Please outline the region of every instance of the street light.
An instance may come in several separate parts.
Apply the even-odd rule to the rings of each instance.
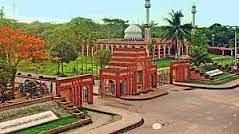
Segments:
[[[215,37],[214,33],[213,35],[212,33],[212,46],[215,47],[214,41]]]
[[[239,26],[226,26],[230,28],[235,28],[235,45],[234,43],[235,51],[235,66],[237,66],[237,29]]]

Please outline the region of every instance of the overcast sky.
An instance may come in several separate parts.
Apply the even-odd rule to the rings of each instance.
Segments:
[[[0,7],[4,6],[7,17],[11,18],[13,17],[18,20],[21,21],[29,22],[37,20],[47,22],[64,22],[69,20],[74,17],[78,17],[78,16],[91,18],[97,21],[105,17],[114,18],[120,18],[128,20],[132,23],[137,23],[141,24],[144,22],[145,18],[144,0],[15,0],[15,14],[14,11],[13,0],[0,0]],[[151,12],[151,20],[153,20],[161,25],[165,25],[163,18],[167,17],[171,9],[177,10],[181,10],[185,16],[184,21],[185,22],[191,23],[191,7],[194,2],[197,6],[197,25],[202,26],[207,26],[211,25],[216,22],[221,23],[227,25],[239,25],[239,0],[194,0],[195,2],[192,0],[151,0],[152,5]]]

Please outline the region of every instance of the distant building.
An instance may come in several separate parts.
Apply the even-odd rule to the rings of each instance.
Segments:
[[[96,48],[92,47],[89,45],[84,46],[84,44],[81,48],[82,54],[87,56],[92,55],[98,51],[98,50],[107,49],[111,50],[113,52],[117,48],[144,48],[146,51],[148,56],[150,56],[154,59],[157,59],[169,57],[176,57],[176,49],[177,49],[175,41],[163,39],[155,38],[151,39],[150,20],[150,9],[151,7],[150,0],[145,0],[146,18],[146,23],[144,26],[144,36],[142,29],[138,26],[134,24],[132,24],[128,27],[125,29],[125,33],[124,38],[118,39],[101,39],[97,40],[97,46]],[[178,45],[179,51],[178,49],[179,56],[187,56],[189,52],[188,42],[186,41],[180,41]]]

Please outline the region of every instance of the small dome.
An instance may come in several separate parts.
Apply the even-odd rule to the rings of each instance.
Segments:
[[[143,39],[142,34],[142,30],[138,26],[133,24],[133,25],[128,26],[125,30],[125,32],[124,30],[125,34],[124,39],[131,40],[142,40]]]

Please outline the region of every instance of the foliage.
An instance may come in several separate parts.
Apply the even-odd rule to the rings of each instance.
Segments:
[[[15,29],[5,26],[0,26],[0,49],[2,53],[3,51],[3,55],[6,59],[8,65],[16,67],[21,61],[28,59],[37,58],[44,58],[46,55],[43,50],[44,48],[44,41],[34,36],[27,34],[21,30]]]
[[[12,69],[11,67],[7,65],[5,61],[0,59],[0,103],[4,103],[9,100],[13,98],[11,94],[12,94],[9,89],[11,89],[12,77]]]
[[[213,62],[207,51],[207,43],[205,33],[204,33],[200,30],[196,30],[192,36],[191,49],[192,53],[191,54],[192,62],[197,66],[198,66],[202,63],[209,63]]]
[[[91,61],[91,57],[81,56],[80,55],[76,61],[71,61],[70,63],[66,64],[64,64],[64,75],[69,76],[73,76],[77,74],[77,72],[82,74],[91,73],[91,68],[93,71],[93,74],[98,74],[98,68],[96,61],[96,57],[93,57],[92,62]],[[39,63],[33,64],[29,62],[23,62],[18,66],[18,70],[22,72],[34,73],[38,72],[37,73],[48,75],[56,75],[57,73],[57,67],[56,63],[50,60],[44,60],[43,62]],[[36,69],[35,65],[44,65],[44,69]],[[93,63],[93,65],[92,69],[91,67]]]
[[[176,47],[177,58],[179,59],[180,57],[178,53],[179,46],[178,45],[180,40],[183,44],[184,39],[189,39],[190,37],[192,27],[191,24],[182,24],[182,19],[184,16],[181,11],[176,11],[176,12],[173,10],[169,13],[170,17],[171,18],[165,18],[165,21],[170,25],[164,27],[163,37],[171,40],[176,41]]]
[[[58,72],[59,74],[60,63],[62,67],[62,72],[60,73],[64,74],[64,68],[63,70],[64,65],[62,64],[66,63],[70,63],[70,61],[73,61],[77,59],[78,55],[78,53],[73,45],[67,42],[66,42],[63,41],[58,44],[54,45],[51,49],[51,55],[56,61],[58,65]]]
[[[48,88],[45,84],[38,82],[34,80],[26,80],[24,84],[22,84],[19,86],[20,92],[23,95],[29,95],[31,98],[36,97],[40,97],[47,93],[48,93]]]
[[[234,45],[234,32],[235,30],[231,28],[229,28],[218,23],[216,23],[211,26],[207,28],[201,28],[205,31],[208,41],[209,39],[209,45],[213,46],[212,45],[212,40],[214,40],[214,45],[216,46],[225,47],[233,47]],[[212,35],[214,35],[214,39],[213,39]]]
[[[154,62],[157,66],[159,68],[164,68],[169,67],[171,62],[175,60],[171,58],[161,58],[163,59],[155,60]]]
[[[104,68],[108,63],[110,60],[111,54],[110,50],[107,49],[105,50],[98,51],[100,52],[97,54],[97,62],[100,67],[100,68]]]

